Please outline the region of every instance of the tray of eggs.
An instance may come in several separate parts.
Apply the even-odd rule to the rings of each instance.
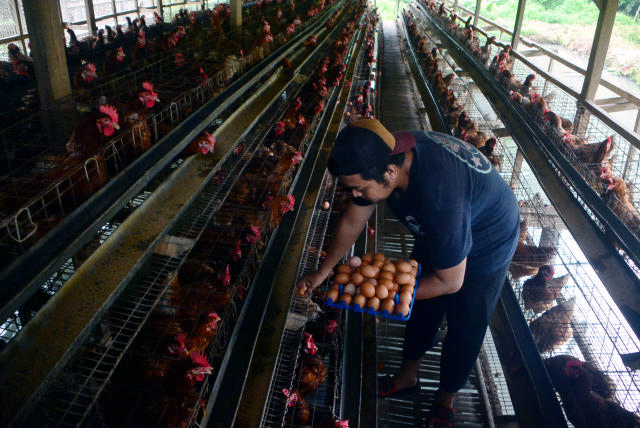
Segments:
[[[374,255],[367,254],[362,257],[352,257],[344,264],[338,266],[331,286],[326,295],[325,304],[331,307],[342,309],[347,309],[398,320],[407,321],[410,317],[417,287],[417,280],[422,269],[416,260],[400,260],[394,261],[387,259],[381,252]]]

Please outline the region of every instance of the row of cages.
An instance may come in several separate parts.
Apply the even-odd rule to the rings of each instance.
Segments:
[[[296,207],[291,192],[305,155],[322,119],[325,110],[316,110],[316,106],[328,100],[333,90],[323,91],[316,87],[324,77],[322,62],[338,55],[348,61],[347,52],[331,50],[336,40],[343,40],[348,44],[356,29],[354,23],[336,28],[326,42],[326,48],[316,51],[302,71],[308,80],[297,79],[289,83],[281,96],[274,100],[257,125],[242,141],[238,141],[186,213],[178,221],[163,242],[173,242],[173,246],[160,245],[137,279],[124,291],[50,388],[32,416],[32,420],[58,426],[202,426],[211,415],[206,414],[207,404],[219,394],[220,368],[233,337],[238,336],[237,322],[253,282],[262,260],[284,215]],[[362,5],[353,5],[347,16],[359,16],[364,10]],[[298,115],[310,115],[308,122],[298,122]]]
[[[443,4],[437,5],[433,2],[421,2],[418,6],[438,20],[449,34],[458,40],[461,46],[468,50],[505,89],[509,93],[513,103],[522,105],[534,123],[539,126],[584,180],[604,201],[611,210],[636,237],[640,237],[640,215],[638,209],[640,202],[635,196],[635,190],[640,182],[640,160],[637,153],[640,141],[629,133],[625,134],[627,138],[607,124],[599,116],[605,115],[611,124],[615,121],[605,114],[596,115],[583,103],[553,81],[546,78],[509,45],[498,41],[486,31],[470,24],[471,16],[460,16]],[[623,257],[634,271],[639,272],[635,262],[623,253]]]
[[[557,362],[572,358],[587,362],[606,377],[609,386],[604,397],[607,401],[636,413],[640,412],[640,379],[636,371],[626,366],[621,356],[638,352],[640,342],[616,305],[545,194],[527,162],[510,136],[504,136],[504,125],[472,79],[459,72],[460,68],[447,53],[440,50],[432,57],[432,48],[442,45],[437,32],[432,30],[419,8],[412,6],[404,15],[412,46],[420,60],[428,80],[432,80],[438,70],[445,76],[451,74],[455,77],[447,83],[429,82],[434,93],[438,93],[443,85],[455,95],[454,102],[486,137],[483,142],[492,145],[490,150],[484,150],[481,141],[473,141],[489,158],[512,188],[519,201],[522,219],[520,241],[510,268],[510,280],[541,356],[544,360],[556,391],[567,380],[554,367]],[[573,423],[575,414],[575,404],[565,402],[567,396],[561,396],[565,410]],[[444,113],[451,107],[451,100],[439,105]],[[513,360],[513,366],[504,370],[516,369],[518,362]]]
[[[323,305],[325,294],[329,287],[328,281],[316,289],[311,296],[300,296],[297,292],[292,295],[289,310],[289,317],[297,321],[286,326],[280,344],[273,377],[260,427],[334,426],[339,419],[343,370],[343,356],[345,343],[344,312]],[[350,201],[350,194],[342,183],[325,170],[306,237],[296,276],[298,281],[305,274],[316,269],[324,258],[324,254],[342,213]],[[377,51],[378,19],[374,11],[367,15],[361,42],[361,46],[350,87],[341,127],[361,118],[371,117],[375,114],[377,73],[376,68]],[[317,353],[309,350],[310,340],[317,348]]]
[[[164,59],[156,61],[141,69],[88,89],[91,100],[108,99],[124,119],[120,121],[123,129],[107,139],[97,135],[99,150],[85,157],[71,156],[66,149],[69,136],[87,131],[83,119],[94,113],[86,113],[79,118],[75,103],[70,101],[51,111],[43,111],[2,131],[3,153],[0,157],[3,173],[0,179],[0,231],[0,244],[3,249],[0,259],[0,268],[4,268],[23,253],[107,182],[124,170],[140,156],[198,109],[217,96],[232,82],[241,76],[293,36],[307,28],[325,14],[317,14],[298,25],[291,35],[277,34],[270,45],[243,56],[226,53],[225,42],[210,51],[211,44],[198,46],[198,33],[192,33],[191,50],[185,51],[184,58],[198,58],[197,67],[186,65],[179,67],[174,63],[174,53],[168,53]],[[132,99],[149,88],[160,101],[147,108],[128,107]],[[209,76],[200,72],[208,64],[219,69]],[[299,6],[302,11],[315,7],[312,1]]]

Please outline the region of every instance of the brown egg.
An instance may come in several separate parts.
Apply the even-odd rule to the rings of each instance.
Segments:
[[[337,272],[340,273],[348,273],[348,274],[352,273],[353,269],[349,266],[344,264],[337,266]]]
[[[385,262],[382,260],[374,260],[372,264],[374,266],[379,269],[383,266]]]
[[[321,208],[326,211],[327,210],[330,208],[330,204],[329,201],[324,201]]]
[[[389,293],[388,298],[392,298],[392,299],[396,297],[397,292],[393,290],[389,291]]]
[[[378,310],[380,306],[380,300],[376,297],[370,297],[367,303],[367,307],[369,307],[373,309],[374,311],[378,311]]]
[[[340,273],[336,275],[335,280],[337,282],[341,284],[346,284],[350,282],[350,275],[347,273]]]
[[[409,273],[401,272],[402,273],[397,273],[395,279],[396,283],[402,285],[410,283],[412,277]]]
[[[358,295],[355,295],[352,301],[352,304],[355,306],[359,306],[360,308],[364,308],[366,303],[366,298],[365,296],[361,294],[356,294]]]
[[[378,282],[379,285],[383,285],[384,286],[389,290],[391,290],[393,287],[393,281],[390,280],[385,278],[381,278]]]
[[[360,273],[356,272],[351,275],[351,282],[356,285],[358,286],[359,285],[364,281],[364,276]]]
[[[400,290],[400,286],[396,283],[394,283],[393,286],[392,290],[398,292]]]
[[[416,277],[412,275],[410,275],[409,285],[410,284],[415,285],[416,283]]]
[[[398,272],[410,272],[412,268],[412,267],[409,263],[405,262],[398,262],[396,266]]]
[[[382,271],[384,272],[380,272],[379,277],[381,279],[387,279],[392,280],[394,279],[394,275],[392,272],[386,271]]]
[[[392,314],[395,306],[395,303],[393,299],[388,298],[382,302],[381,309],[384,313],[385,309],[389,314]]]
[[[365,281],[370,283],[374,285],[375,286],[376,286],[378,285],[378,281],[374,278],[367,278]]]
[[[414,277],[417,277],[417,273],[418,271],[416,267],[412,267],[410,274]]]
[[[377,273],[377,269],[373,266],[367,265],[369,266],[364,266],[362,269],[362,273],[365,277],[369,278],[373,278],[375,277]]]
[[[352,295],[352,297],[355,293],[356,288],[354,284],[350,283],[346,285],[345,285],[343,289],[343,293]]]
[[[408,293],[412,295],[413,295],[414,291],[414,287],[411,285],[404,285],[401,290],[401,294],[404,293]]]
[[[418,262],[414,259],[410,259],[408,262],[410,265],[417,268],[418,264]]]
[[[339,290],[340,283],[339,285],[339,283],[334,281],[331,285],[331,289]]]
[[[382,268],[383,273],[384,272],[390,272],[395,273],[396,271],[396,267],[393,263],[389,262],[386,262]]]
[[[370,254],[366,254],[361,258],[363,263],[371,264],[373,260],[373,258]]]
[[[409,314],[410,310],[410,308],[409,304],[403,303],[399,303],[396,307],[396,313],[400,314],[405,317]]]
[[[340,301],[343,302],[348,305],[351,303],[353,297],[351,294],[347,294],[345,293],[341,296]]]
[[[403,292],[399,295],[399,303],[405,303],[410,304],[413,296],[412,293],[406,292],[407,291]]]
[[[334,304],[335,303],[338,301],[339,293],[340,292],[336,289],[332,289],[327,292],[327,300],[332,300]]]
[[[387,298],[388,296],[388,290],[385,286],[381,285],[380,284],[377,288],[376,286],[376,296],[381,300],[383,300]]]
[[[384,261],[385,259],[385,258],[384,254],[380,253],[376,253],[373,257],[374,260],[380,260]]]
[[[376,291],[376,289],[374,285],[368,282],[363,282],[360,288],[360,291],[365,297],[370,298],[374,296]]]

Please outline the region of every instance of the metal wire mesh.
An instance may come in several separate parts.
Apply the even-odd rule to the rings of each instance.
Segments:
[[[337,412],[340,400],[342,352],[344,337],[342,313],[325,307],[325,315],[314,323],[310,322],[306,329],[311,330],[319,348],[318,354],[322,356],[322,361],[327,370],[326,381],[322,383],[318,389],[306,395],[304,399],[311,412],[309,422],[312,426],[329,418]],[[288,410],[287,401],[283,389],[291,390],[298,387],[304,362],[300,357],[305,329],[291,330],[285,328],[281,341],[273,377],[260,426],[265,427],[295,426],[294,410]],[[317,268],[320,261],[328,229],[335,227],[339,214],[335,201],[337,195],[339,202],[344,199],[344,189],[336,191],[341,187],[326,170],[316,200],[311,223],[306,235],[304,248],[299,264],[297,275],[297,281],[306,273]],[[316,318],[319,307],[315,302],[318,298],[303,298],[294,293],[289,310],[289,316],[297,316],[312,321]],[[357,98],[359,83],[370,80],[370,73],[363,71],[364,48],[358,57],[351,85],[349,100]],[[330,319],[337,323],[337,327],[333,334],[325,333]],[[320,296],[324,294],[329,285],[324,284],[319,287]],[[354,42],[358,37],[353,36],[349,52],[353,50]],[[324,209],[328,201],[331,210]],[[344,120],[341,126],[347,125]]]
[[[6,164],[0,179],[0,245],[4,250],[0,259],[0,268],[9,264],[94,193],[111,178],[127,167],[151,145],[163,137],[200,107],[220,93],[222,89],[262,59],[251,54],[226,61],[222,69],[212,77],[198,83],[197,77],[202,77],[196,68],[192,77],[185,77],[177,71],[172,57],[161,60],[173,66],[156,67],[157,62],[101,85],[96,97],[107,97],[113,102],[124,104],[142,81],[151,80],[162,99],[167,101],[148,113],[146,117],[131,129],[119,133],[104,146],[104,154],[98,154],[76,165],[68,165],[65,149],[66,139],[72,131],[79,114],[71,100],[50,110],[40,112],[0,132],[4,150],[0,158],[0,165]],[[295,27],[292,35],[296,35],[321,18],[324,14],[318,14]],[[276,49],[288,40],[280,34],[276,36],[269,49]],[[311,7],[312,2],[301,4],[302,12]],[[263,57],[271,51],[265,51]]]
[[[52,391],[56,391],[69,375],[76,379],[75,373],[82,373],[84,382],[71,390],[65,383],[66,394],[50,395],[52,403],[43,408],[48,420],[60,425],[86,423],[93,420],[125,415],[114,425],[127,425],[147,409],[145,400],[133,400],[137,405],[124,408],[122,412],[107,412],[94,406],[97,397],[104,389],[104,398],[100,403],[118,402],[127,391],[141,389],[128,383],[127,369],[135,358],[136,347],[134,343],[132,356],[119,365],[121,359],[151,314],[191,311],[196,319],[202,315],[196,308],[168,305],[177,293],[173,274],[182,264],[188,255],[199,261],[219,267],[226,263],[235,279],[225,298],[228,303],[217,309],[222,315],[222,326],[214,341],[209,355],[215,362],[226,350],[226,344],[239,312],[238,307],[256,269],[259,257],[257,249],[265,246],[272,223],[267,210],[258,204],[255,208],[225,205],[227,198],[242,182],[238,176],[245,171],[255,181],[252,185],[262,190],[257,197],[257,203],[266,198],[269,188],[256,177],[271,158],[262,148],[273,135],[269,131],[272,123],[283,114],[288,104],[294,99],[302,85],[302,81],[297,80],[290,83],[282,97],[284,102],[276,101],[267,109],[260,122],[237,147],[242,149],[232,151],[187,212],[172,229],[169,236],[186,243],[187,251],[170,257],[172,264],[163,257],[157,269],[150,266],[153,274],[149,275],[143,267],[141,281],[135,281],[128,289],[139,295],[144,295],[142,299],[133,298],[129,293],[119,299],[103,321],[121,346],[110,346],[94,349],[85,345]],[[298,149],[306,149],[319,123],[317,119],[312,121],[302,138],[294,130],[288,142]],[[249,250],[243,241],[248,225],[259,227],[264,232],[262,240]],[[181,293],[182,301],[206,302],[212,291],[191,289]],[[202,403],[198,398],[191,403],[194,409],[188,416],[191,424],[198,417]],[[211,379],[200,385],[198,397],[206,397],[211,391]],[[238,251],[248,255],[242,267],[235,264]],[[144,354],[153,358],[160,345],[158,340],[151,351]],[[132,302],[140,302],[139,316],[134,316],[139,307],[131,307]],[[165,411],[155,414],[159,421],[164,421]],[[309,62],[315,64],[316,57],[324,53],[320,51],[315,53]],[[83,362],[87,359],[97,365],[91,368]],[[277,187],[278,191],[286,191],[288,183]],[[224,215],[224,210],[230,208],[234,215]],[[98,366],[103,377],[95,375]],[[106,380],[111,380],[109,388],[105,390]],[[287,183],[286,176],[280,176],[282,182]],[[213,217],[214,224],[207,227]],[[158,255],[154,254],[152,264]]]
[[[585,104],[579,101],[577,92],[571,88],[563,87],[542,75],[529,64],[524,62],[524,57],[514,52],[510,57],[509,66],[517,85],[525,81],[526,76],[537,73],[530,93],[538,93],[546,99],[548,108],[562,118],[566,119],[564,129],[553,127],[543,116],[540,109],[528,109],[532,118],[548,135],[552,144],[556,146],[594,191],[601,195],[613,213],[617,215],[635,236],[640,238],[640,215],[638,209],[640,203],[635,195],[640,179],[640,168],[637,148],[640,144],[637,138],[627,139],[590,111]],[[581,145],[599,143],[603,144],[611,137],[612,147],[603,158],[585,155]],[[473,26],[478,45],[482,47],[487,41],[487,32]],[[491,44],[488,56],[492,60],[507,44]],[[634,262],[625,255],[627,262],[633,270],[638,270]],[[487,63],[486,67],[497,75],[497,68]],[[463,18],[459,16],[458,24],[462,27]],[[576,143],[567,144],[567,139]],[[613,123],[611,116],[605,116]],[[464,37],[458,32],[458,38]],[[613,177],[620,178],[614,182]]]
[[[553,325],[564,330],[563,337],[544,353],[543,357],[567,353],[592,363],[612,378],[617,386],[616,399],[624,408],[639,413],[640,386],[636,374],[623,365],[620,355],[639,351],[640,342],[591,266],[544,193],[527,162],[523,159],[513,139],[508,136],[500,136],[505,130],[488,102],[465,76],[457,76],[455,82],[462,82],[453,89],[464,100],[465,112],[478,124],[478,128],[497,138],[499,153],[502,159],[501,175],[511,186],[521,203],[521,213],[528,223],[527,245],[553,247],[553,257],[547,262],[554,265],[556,276],[568,275],[568,279],[557,300],[558,304],[574,299],[575,305],[572,316],[556,318]],[[531,310],[526,310],[522,294],[523,283],[527,276],[535,274],[538,269],[525,275],[516,274],[512,266],[511,283],[518,297],[525,316],[528,320],[539,319]],[[431,32],[425,27],[421,27],[422,35],[431,37]],[[458,69],[450,57],[446,56],[451,69]],[[413,19],[419,20],[419,14],[415,13]],[[466,98],[462,93],[466,89]]]

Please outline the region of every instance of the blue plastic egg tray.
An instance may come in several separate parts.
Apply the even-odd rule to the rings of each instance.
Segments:
[[[348,305],[343,302],[333,302],[333,300],[325,297],[324,302],[327,306],[339,309],[344,309],[367,313],[373,316],[380,316],[386,318],[403,321],[407,321],[410,318],[412,311],[418,286],[418,282],[421,272],[421,267],[419,263],[413,295],[410,306],[410,310],[406,317],[399,314],[391,314],[387,311],[375,311],[371,308],[362,308],[358,305],[350,304]],[[339,284],[339,294],[342,295],[343,293],[344,284]],[[399,301],[399,294],[396,294],[394,298],[396,307]]]

